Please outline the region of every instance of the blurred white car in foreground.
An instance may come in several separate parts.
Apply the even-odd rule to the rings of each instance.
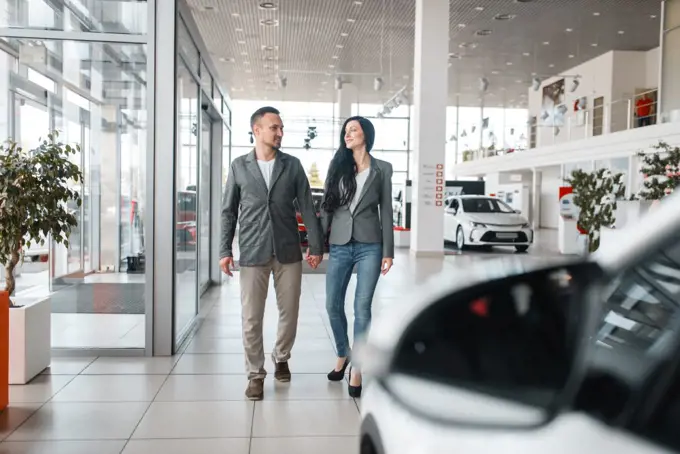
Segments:
[[[477,267],[460,272],[448,288],[431,288],[415,300],[404,298],[404,303],[375,320],[365,347],[356,354],[368,378],[361,404],[360,454],[474,453],[571,454],[597,453],[638,454],[680,452],[680,324],[680,194],[667,198],[658,209],[621,234],[626,240],[606,247],[588,258],[571,259],[540,268],[530,268],[515,257],[499,262],[485,261]]]

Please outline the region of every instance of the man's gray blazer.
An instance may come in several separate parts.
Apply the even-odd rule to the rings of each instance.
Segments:
[[[334,213],[329,213],[322,209],[322,228],[325,233],[330,226],[329,244],[343,245],[353,240],[363,243],[383,243],[383,258],[394,258],[393,210],[392,201],[392,184],[391,180],[393,172],[391,164],[371,156],[370,171],[353,214],[350,210],[349,204],[338,208]]]
[[[239,266],[257,266],[266,264],[274,255],[280,263],[293,263],[303,260],[294,201],[297,200],[304,223],[307,228],[311,255],[323,255],[323,237],[319,220],[315,211],[309,183],[300,161],[297,158],[277,150],[269,191],[257,161],[254,150],[248,154],[234,159],[231,164],[224,192],[221,218],[222,234],[220,258],[233,257],[232,248],[237,222],[239,222]]]

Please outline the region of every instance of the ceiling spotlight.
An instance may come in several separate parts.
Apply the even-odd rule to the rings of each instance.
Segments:
[[[281,88],[285,88],[287,85],[287,78],[284,76],[279,76],[278,83],[279,81],[279,85]]]
[[[347,37],[348,35],[348,33],[344,32],[342,32],[341,35],[341,37]]]
[[[554,68],[556,66],[554,64],[550,64],[549,66],[550,68]]]
[[[573,32],[573,29],[571,28],[567,28],[565,31],[568,33]]]
[[[625,32],[623,30],[619,30],[618,33],[619,35],[623,35]]]
[[[459,23],[458,26],[460,28],[465,28],[466,26],[467,25],[463,23]]]
[[[376,77],[374,80],[374,90],[376,91],[380,91],[383,86],[384,83],[382,78],[380,77]]]
[[[357,19],[349,18],[348,17],[347,22],[354,23],[356,20]]]
[[[259,21],[260,25],[267,26],[278,26],[278,20],[274,19],[264,19]]]
[[[238,17],[241,15],[237,12],[234,12],[230,14],[234,17]]]
[[[340,76],[339,76],[335,78],[334,87],[337,90],[341,90],[343,85],[343,82]]]
[[[479,79],[479,90],[482,92],[486,92],[488,88],[489,84],[489,82],[487,78],[485,77],[483,77]]]
[[[538,91],[539,90],[541,85],[541,81],[538,77],[534,77],[532,80],[532,88],[534,91]]]
[[[475,33],[475,35],[480,36],[488,36],[492,34],[492,30],[486,29],[480,29],[482,30],[477,30]]]
[[[341,49],[345,47],[341,44],[337,44],[336,47],[337,48]]]
[[[514,19],[516,16],[513,14],[497,14],[492,18],[495,20],[504,21]]]
[[[578,77],[577,77],[573,79],[572,84],[570,88],[571,93],[572,92],[576,91],[580,84],[579,79]]]
[[[545,41],[544,40],[543,45],[548,45],[551,43],[549,41]]]
[[[571,54],[567,57],[571,59],[575,58],[576,57],[572,54]]]
[[[597,16],[596,17],[601,15],[600,12],[593,12],[593,16]]]
[[[532,55],[528,52],[524,52],[523,55],[523,56],[528,57]]]
[[[500,72],[495,70],[491,72],[492,75],[496,75],[500,74]]]
[[[480,11],[484,11],[485,8],[483,6],[479,6],[475,8],[475,10]]]
[[[598,47],[598,43],[592,43],[591,46],[594,47]]]
[[[651,15],[650,16],[651,19],[656,19],[657,17],[658,16],[653,14]]]
[[[259,4],[259,8],[261,9],[268,10],[274,10],[276,9],[276,5],[272,2],[263,2]]]
[[[506,62],[507,67],[508,66],[512,66],[514,64],[511,62]]]

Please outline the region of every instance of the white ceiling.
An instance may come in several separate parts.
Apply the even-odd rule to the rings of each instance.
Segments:
[[[220,73],[219,77],[233,99],[267,99],[305,101],[332,101],[334,97],[334,79],[338,73],[359,87],[359,101],[383,104],[394,91],[411,82],[413,62],[415,0],[275,0],[269,3],[258,0],[187,0],[198,27]],[[452,0],[450,11],[450,104],[455,105],[458,92],[461,105],[476,106],[480,105],[479,78],[486,77],[490,83],[483,102],[488,107],[526,107],[526,97],[533,73],[544,75],[557,74],[611,50],[648,50],[659,45],[660,0]],[[373,91],[374,75],[381,75],[385,83],[381,91]],[[287,87],[279,87],[279,76],[287,77]],[[511,19],[497,20],[497,15],[513,15]],[[483,37],[476,33],[487,30],[492,34]]]

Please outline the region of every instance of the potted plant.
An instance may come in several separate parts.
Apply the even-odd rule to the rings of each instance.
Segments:
[[[78,165],[69,159],[81,151],[79,146],[72,147],[58,141],[58,131],[52,131],[35,150],[25,150],[12,140],[6,142],[0,150],[0,261],[5,267],[5,292],[9,299],[9,346],[0,344],[0,348],[9,348],[9,365],[10,383],[26,383],[50,364],[51,309],[49,298],[19,302],[14,294],[16,287],[14,270],[23,258],[23,246],[30,247],[31,242],[44,243],[48,238],[67,247],[71,229],[77,225],[77,218],[66,204],[75,203],[79,208],[82,203],[80,195],[74,186],[82,181],[82,174]]]
[[[625,189],[622,173],[613,174],[609,169],[601,169],[591,172],[586,172],[579,169],[573,172],[566,181],[572,186],[574,195],[574,204],[579,208],[578,227],[586,236],[587,251],[591,253],[599,248],[601,240],[601,233],[604,228],[611,228],[615,223],[615,212],[617,208],[617,201],[625,195]]]

